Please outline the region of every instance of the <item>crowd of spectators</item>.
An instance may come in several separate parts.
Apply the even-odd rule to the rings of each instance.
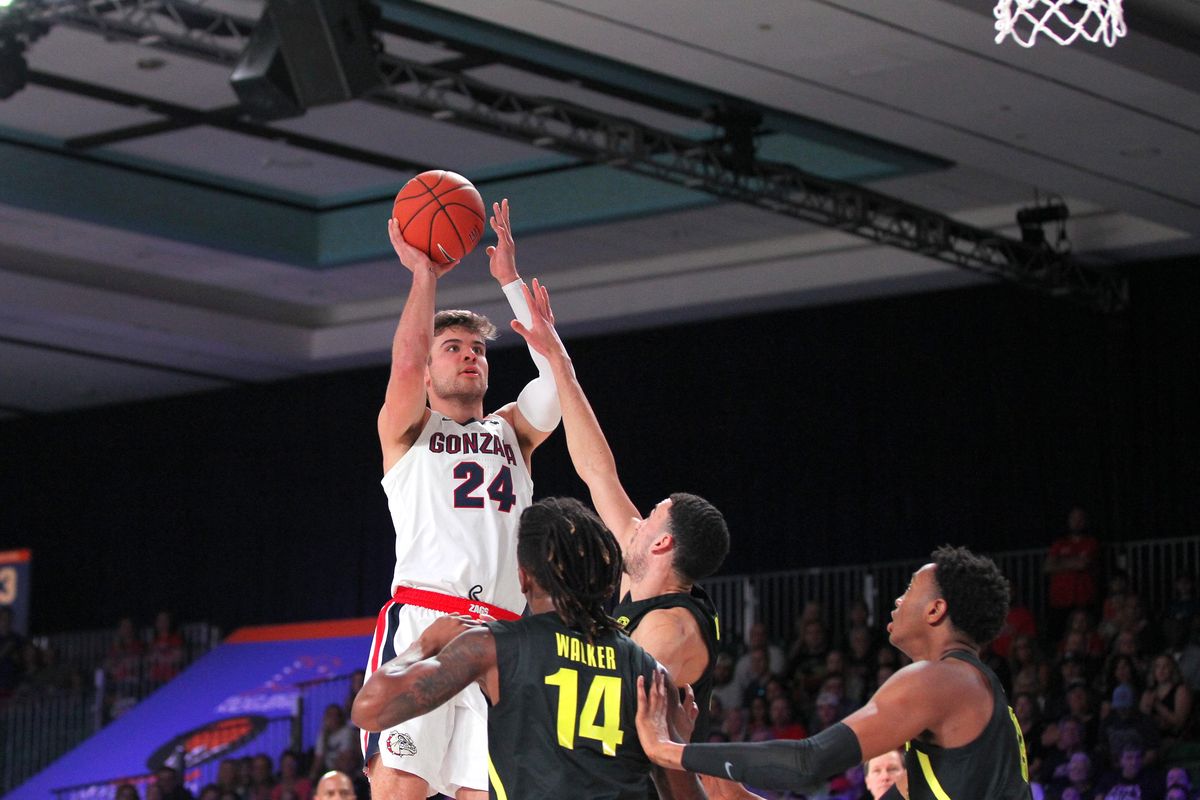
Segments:
[[[331,703],[326,706],[314,747],[307,751],[287,748],[275,758],[266,753],[227,758],[219,762],[214,780],[203,785],[195,795],[184,784],[178,771],[169,765],[158,769],[150,780],[120,784],[116,791],[116,800],[307,800],[324,797],[317,789],[322,783],[322,777],[334,773],[342,776],[337,783],[348,783],[356,800],[369,800],[369,786],[362,770],[363,764],[359,741],[359,730],[349,723],[349,712],[355,692],[362,687],[362,672],[352,675],[349,694],[344,704]],[[335,785],[329,792],[331,798],[340,796]]]
[[[166,610],[157,612],[151,629],[139,631],[132,618],[123,618],[119,621],[103,665],[105,676],[105,707],[108,720],[118,718],[149,693],[174,678],[183,668],[185,660],[184,639],[174,623],[173,615]]]
[[[118,717],[145,695],[174,678],[184,666],[185,658],[184,640],[174,624],[170,612],[162,611],[157,614],[152,627],[139,633],[130,617],[120,620],[106,653],[100,663],[80,663],[80,657],[69,661],[61,658],[55,647],[38,638],[24,636],[14,629],[11,608],[0,606],[0,704],[10,700],[32,700],[52,696],[81,696],[85,687],[92,685],[92,671],[99,666],[103,671],[106,692],[105,706],[109,720]]]
[[[55,695],[81,695],[83,682],[80,672],[69,664],[61,662],[55,648],[39,646],[37,642],[22,635],[14,629],[11,608],[0,606],[0,706],[9,701],[25,700]]]
[[[1045,562],[1047,609],[1039,617],[1024,604],[1020,586],[1014,586],[1006,626],[982,655],[1003,682],[1025,745],[1035,800],[1200,800],[1193,783],[1200,768],[1200,738],[1194,699],[1200,688],[1200,606],[1194,574],[1186,570],[1174,576],[1170,601],[1152,609],[1124,571],[1102,569],[1099,546],[1081,509],[1072,509],[1065,533],[1051,543]],[[821,731],[855,710],[908,659],[887,643],[883,619],[870,619],[868,604],[855,599],[841,619],[830,619],[820,603],[807,602],[791,622],[791,636],[774,642],[764,621],[752,625],[737,650],[718,655],[712,699],[712,741],[756,741],[805,738]],[[313,750],[223,760],[215,781],[199,791],[200,800],[306,800],[325,772],[335,769],[350,776],[358,798],[368,797],[356,730],[349,723],[348,705],[328,705]],[[141,695],[137,687],[161,685],[176,675],[184,663],[183,642],[166,611],[158,614],[152,631],[140,635],[131,619],[121,620],[104,663],[112,716],[118,715]],[[6,609],[0,608],[0,695],[78,690],[79,676],[57,664],[52,651],[38,648],[12,631]],[[804,793],[757,792],[767,798],[817,800],[861,800],[897,797],[893,784],[905,785],[901,753],[892,753],[830,780],[817,781]],[[123,786],[117,800],[188,800],[193,797],[169,768],[141,787]]]

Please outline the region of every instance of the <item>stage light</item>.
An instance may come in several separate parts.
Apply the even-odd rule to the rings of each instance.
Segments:
[[[1019,209],[1016,214],[1016,220],[1020,229],[1022,241],[1033,246],[1049,246],[1044,227],[1050,223],[1058,223],[1055,249],[1062,251],[1069,248],[1064,222],[1069,218],[1069,211],[1062,199],[1051,199],[1026,208]]]

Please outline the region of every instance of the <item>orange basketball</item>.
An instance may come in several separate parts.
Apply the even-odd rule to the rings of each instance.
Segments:
[[[481,196],[471,182],[457,173],[441,170],[431,170],[417,175],[406,184],[396,197],[393,213],[404,239],[410,244],[428,254],[433,261],[444,264],[461,259],[479,243],[483,231],[485,210]]]

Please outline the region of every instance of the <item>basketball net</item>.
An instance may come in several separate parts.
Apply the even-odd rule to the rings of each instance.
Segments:
[[[1100,41],[1110,48],[1126,33],[1121,0],[998,0],[994,10],[997,45],[1010,35],[1020,45],[1027,48],[1032,47],[1039,33],[1062,45],[1069,45],[1080,37],[1094,43]]]

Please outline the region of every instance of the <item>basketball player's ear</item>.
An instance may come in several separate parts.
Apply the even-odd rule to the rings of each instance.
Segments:
[[[673,547],[673,534],[664,529],[651,544],[651,551],[656,554],[668,551]]]
[[[525,569],[518,564],[518,576],[520,591],[527,596],[531,591],[532,587],[532,581]]]
[[[947,605],[945,599],[941,597],[935,597],[930,600],[926,610],[926,620],[928,624],[933,625],[941,624],[947,617]]]

